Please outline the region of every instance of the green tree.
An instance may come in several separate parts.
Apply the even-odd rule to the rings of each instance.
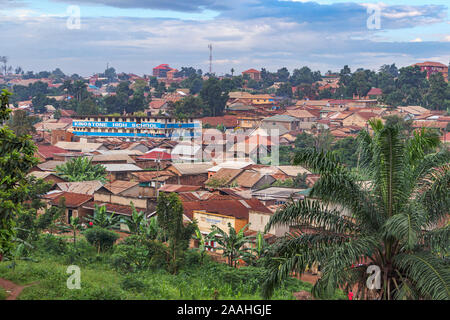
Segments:
[[[366,130],[361,133],[360,164],[368,181],[360,181],[359,176],[337,161],[333,154],[320,153],[309,149],[297,154],[294,162],[322,174],[310,192],[311,199],[288,204],[272,216],[266,227],[268,229],[276,225],[297,225],[308,224],[315,229],[315,233],[292,233],[274,245],[267,263],[267,278],[264,284],[263,296],[270,296],[276,284],[294,271],[302,273],[308,265],[318,261],[322,267],[323,274],[313,288],[314,296],[327,297],[339,288],[349,291],[356,287],[355,299],[368,298],[370,293],[378,299],[450,299],[450,270],[442,255],[448,254],[449,242],[449,225],[437,228],[437,223],[447,216],[450,199],[448,188],[450,181],[449,151],[445,150],[426,155],[426,150],[439,144],[439,137],[427,135],[425,130],[416,133],[410,138],[404,135],[399,126],[384,126],[380,120],[369,122],[374,132],[372,137]],[[369,265],[377,265],[380,269],[381,289],[372,291],[366,287],[368,276],[366,272]],[[343,215],[339,208],[346,208],[351,215]],[[337,204],[337,209],[329,208],[327,204]]]
[[[210,77],[207,81],[205,81],[201,90],[200,95],[203,101],[207,108],[207,112],[209,116],[213,116],[213,117],[222,115],[228,98],[228,92],[223,92],[220,83],[218,79],[214,77]]]
[[[23,209],[23,205],[29,198],[29,191],[32,185],[27,175],[30,169],[38,163],[38,159],[34,157],[36,148],[29,135],[16,136],[13,131],[6,127],[0,127],[0,177],[1,181],[0,186],[0,254],[8,256],[14,246],[12,240],[15,236],[16,232],[14,229],[15,225],[14,219]],[[8,107],[9,102],[7,97],[11,94],[3,89],[0,96],[0,124],[3,124],[8,118],[11,111]]]
[[[227,258],[228,264],[231,267],[237,267],[238,260],[242,258],[245,254],[245,252],[249,251],[250,247],[245,246],[251,242],[252,238],[244,235],[245,230],[248,228],[248,224],[242,228],[237,232],[234,227],[232,227],[231,223],[228,223],[228,232],[225,231],[218,227],[214,225],[212,227],[212,232],[210,236],[219,245],[214,249],[222,250],[222,255]],[[219,235],[218,237],[215,235]]]
[[[8,121],[7,124],[11,130],[13,130],[17,136],[30,135],[37,133],[34,125],[40,118],[33,116],[29,116],[25,110],[16,110]]]
[[[443,75],[439,71],[438,73],[432,74],[429,79],[430,87],[425,99],[427,103],[427,108],[434,110],[447,110],[450,106],[450,88],[448,84],[444,79]]]
[[[101,228],[110,229],[114,229],[119,227],[120,223],[120,217],[115,215],[115,213],[109,214],[107,212],[106,205],[100,206],[99,207],[96,203],[95,205],[93,214],[85,218],[88,222],[92,222],[93,226],[97,226]]]
[[[56,174],[68,181],[74,182],[79,181],[86,181],[99,180],[106,183],[106,170],[104,166],[100,164],[93,165],[90,159],[86,157],[78,157],[72,159],[68,161],[63,164],[56,167]]]
[[[158,218],[158,222],[164,233],[167,238],[168,245],[170,253],[170,269],[173,274],[177,273],[179,262],[189,245],[189,241],[194,233],[196,228],[196,223],[189,223],[185,226],[183,222],[183,206],[177,194],[171,192],[168,196],[163,192],[159,194],[156,210]]]

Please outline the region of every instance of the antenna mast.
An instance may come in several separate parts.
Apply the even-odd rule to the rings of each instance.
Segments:
[[[212,44],[209,44],[208,47],[210,51],[209,61],[210,61],[209,69],[209,73],[212,74]]]

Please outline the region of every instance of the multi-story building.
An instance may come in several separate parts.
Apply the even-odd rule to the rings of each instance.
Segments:
[[[446,81],[448,81],[448,66],[438,62],[431,62],[427,61],[429,62],[419,63],[415,64],[415,66],[419,66],[420,67],[422,72],[425,71],[427,72],[427,78],[428,78],[433,74],[438,72],[442,73],[443,76]]]
[[[154,68],[153,69],[153,76],[160,78],[165,78],[167,77],[167,73],[175,69],[172,68],[168,66],[170,65],[166,64],[162,64]]]
[[[92,115],[90,116],[74,116],[72,125],[73,129],[73,134],[77,136],[106,137],[146,138],[154,138],[189,137],[197,137],[201,132],[201,126],[199,121],[194,119],[178,120],[169,117],[157,116],[137,117],[139,116],[116,116]]]

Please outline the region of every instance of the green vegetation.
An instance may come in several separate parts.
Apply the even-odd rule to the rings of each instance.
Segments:
[[[68,181],[74,182],[79,181],[86,181],[99,180],[105,183],[106,179],[106,171],[104,166],[100,164],[93,165],[90,159],[86,157],[77,157],[68,161],[61,165],[56,167],[56,174],[60,176],[64,179]]]
[[[7,298],[7,294],[5,290],[1,287],[0,288],[0,300],[5,300]]]
[[[16,136],[13,131],[6,127],[1,127],[0,130],[0,231],[0,254],[7,256],[14,247],[13,240],[16,234],[14,218],[24,210],[24,203],[28,200],[32,200],[31,196],[34,195],[33,188],[31,184],[31,178],[27,177],[27,173],[38,162],[34,155],[36,148],[29,135]],[[9,117],[11,111],[8,107],[9,102],[8,97],[10,93],[3,89],[0,96],[0,124],[3,124]]]
[[[328,297],[340,288],[348,292],[356,287],[354,299],[419,299],[448,300],[450,296],[450,271],[448,267],[449,225],[438,226],[447,215],[450,202],[448,188],[450,181],[449,152],[445,149],[435,153],[440,138],[433,132],[424,129],[409,137],[399,125],[384,126],[380,120],[370,121],[374,136],[365,131],[360,134],[360,167],[366,179],[362,180],[360,175],[340,163],[332,153],[319,152],[313,149],[305,149],[296,155],[294,162],[322,175],[312,188],[309,200],[289,204],[272,216],[265,230],[277,225],[291,225],[314,224],[317,233],[293,235],[285,238],[271,248],[266,260],[267,276],[264,286],[264,296],[269,297],[279,282],[289,276],[292,271],[303,272],[307,266],[319,261],[323,274],[314,287],[313,294],[319,297]],[[380,289],[373,291],[366,286],[368,264],[380,267]],[[350,211],[351,219],[341,214],[339,208],[327,207],[329,203],[338,205]]]
[[[118,259],[121,254],[127,254],[127,261],[134,261],[138,256],[135,251],[130,251],[135,245],[138,238],[131,236],[122,244],[116,245],[114,249],[98,254],[95,249],[84,240],[79,240],[78,249],[82,252],[74,263],[81,267],[81,290],[69,290],[66,285],[68,277],[66,270],[71,263],[69,257],[73,244],[65,241],[59,237],[43,234],[35,244],[36,249],[33,253],[33,259],[37,262],[27,261],[19,261],[14,271],[8,267],[9,262],[0,262],[0,277],[7,279],[21,285],[37,283],[24,289],[19,298],[24,300],[29,299],[35,300],[46,299],[106,299],[222,299],[232,300],[247,299],[261,299],[260,286],[264,276],[264,269],[253,267],[231,268],[224,264],[213,262],[207,255],[200,265],[200,253],[193,250],[186,251],[186,258],[175,276],[164,267],[165,259],[154,257],[153,264],[138,269],[124,269],[119,267]],[[290,277],[274,292],[273,299],[294,299],[291,293],[305,290],[310,292],[312,285]],[[153,256],[157,256],[164,246],[153,246]],[[344,298],[342,293],[334,298]]]

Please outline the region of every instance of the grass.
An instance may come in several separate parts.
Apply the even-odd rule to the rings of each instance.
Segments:
[[[111,252],[97,254],[96,249],[83,239],[77,242],[77,252],[81,255],[73,262],[73,245],[57,237],[47,237],[46,241],[40,240],[35,243],[35,248],[31,254],[32,260],[19,260],[14,270],[10,266],[10,262],[6,261],[0,262],[0,277],[7,279],[21,285],[34,284],[23,290],[19,297],[20,300],[125,300],[129,299],[172,300],[184,299],[189,300],[203,299],[236,300],[246,299],[251,300],[261,300],[261,284],[264,279],[264,269],[256,267],[244,267],[236,269],[207,258],[204,263],[200,264],[196,252],[190,251],[189,257],[176,275],[171,274],[164,269],[154,269],[131,272],[117,271],[111,263]],[[311,291],[312,285],[295,278],[289,278],[275,290],[272,299],[294,300],[293,292],[301,291]],[[81,289],[67,289],[67,281],[70,275],[67,271],[67,267],[74,264],[79,265],[81,272]],[[338,293],[334,299],[345,299],[344,294]]]
[[[183,270],[177,275],[170,274],[163,270],[145,271],[128,275],[124,275],[107,268],[96,265],[81,266],[81,289],[68,289],[66,283],[69,276],[66,272],[68,264],[53,261],[43,260],[38,262],[26,261],[19,261],[14,271],[8,267],[9,263],[5,262],[0,263],[0,277],[7,279],[21,285],[29,284],[35,282],[39,283],[24,289],[19,298],[25,300],[38,300],[43,299],[56,300],[60,299],[87,300],[149,299],[154,300],[163,299],[211,299],[216,298],[226,300],[253,299],[260,299],[258,280],[258,271],[244,268],[237,270],[215,263],[211,263],[188,270]],[[276,290],[273,299],[294,299],[292,292],[303,290],[310,291],[311,285],[296,279],[291,279],[283,287]],[[257,272],[253,277],[248,275]]]

